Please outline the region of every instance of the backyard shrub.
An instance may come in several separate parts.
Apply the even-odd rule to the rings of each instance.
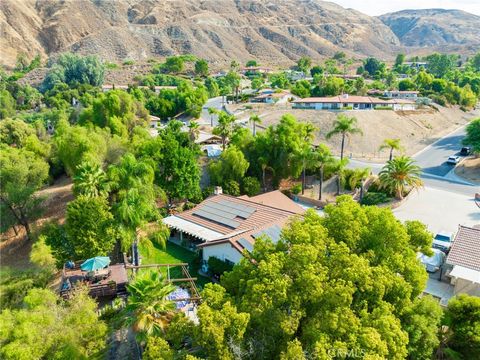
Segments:
[[[217,275],[221,275],[225,272],[233,270],[233,266],[215,257],[210,257],[208,260],[208,265],[209,271],[213,274]]]
[[[258,194],[260,191],[261,186],[259,181],[257,178],[253,177],[244,177],[242,185],[243,189],[243,193],[249,196],[253,196]]]
[[[379,192],[374,192],[368,191],[364,196],[361,203],[363,205],[375,205],[388,202],[390,199],[387,195],[387,194]]]
[[[234,180],[228,180],[224,185],[223,190],[226,194],[234,196],[239,196],[240,194],[240,186],[238,182]]]
[[[291,192],[292,193],[296,195],[300,193],[301,191],[301,184],[297,184],[293,186],[292,187],[290,190]]]

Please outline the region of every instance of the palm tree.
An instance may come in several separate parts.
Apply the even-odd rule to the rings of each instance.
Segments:
[[[268,159],[265,157],[260,157],[259,156],[258,161],[260,164],[262,171],[262,183],[264,191],[265,192],[267,191],[266,182],[266,170],[274,171],[273,170],[273,168],[269,166],[268,165]]]
[[[103,170],[97,163],[85,162],[77,166],[75,175],[73,178],[73,190],[76,195],[84,195],[88,197],[107,196],[109,191],[109,185],[106,173]]]
[[[259,116],[255,114],[255,115],[250,116],[250,122],[252,122],[253,128],[253,136],[256,136],[256,124],[260,124],[261,122],[261,120]]]
[[[149,336],[163,336],[169,324],[174,315],[175,307],[175,303],[167,299],[168,295],[175,290],[175,286],[165,281],[158,271],[150,271],[137,275],[134,281],[130,283],[127,287],[129,293],[128,302],[125,308],[126,322],[128,326],[131,326],[141,340],[145,340]]]
[[[393,151],[395,150],[404,152],[404,148],[400,143],[400,139],[385,139],[379,149],[381,151],[385,149],[390,149],[389,160],[393,160]]]
[[[211,123],[211,127],[213,127],[213,115],[218,113],[218,110],[214,108],[210,107],[208,108],[208,112],[210,116]],[[223,100],[223,95],[222,98]]]
[[[235,117],[223,111],[219,113],[218,124],[214,129],[213,132],[215,135],[219,135],[222,139],[222,147],[224,151],[226,147],[226,142],[233,132],[234,128],[235,121]]]
[[[334,124],[334,127],[326,136],[327,139],[331,138],[333,135],[340,134],[342,135],[341,150],[341,154],[340,158],[343,159],[345,140],[347,136],[355,134],[363,134],[362,130],[356,126],[357,124],[357,119],[354,117],[348,117],[343,114],[339,114]]]
[[[189,135],[192,142],[193,144],[195,141],[198,137],[200,131],[200,127],[197,121],[190,121],[188,126],[189,130]]]
[[[341,184],[344,180],[345,176],[345,171],[346,167],[348,164],[348,159],[340,159],[336,161],[335,162],[333,166],[333,167],[337,176],[337,191],[336,195],[340,195],[341,185]]]
[[[410,187],[416,189],[423,186],[423,182],[420,178],[421,172],[421,168],[414,164],[414,160],[406,156],[400,156],[388,161],[379,174],[380,187],[387,189],[393,192],[399,200],[403,199],[403,195],[407,187]]]
[[[320,144],[315,151],[314,156],[314,160],[319,170],[319,182],[320,180],[319,189],[319,200],[322,200],[322,192],[324,175],[324,171],[326,167],[331,166],[335,163],[334,159],[331,153],[329,148],[324,144]]]
[[[304,193],[306,182],[306,170],[312,168],[315,164],[315,153],[313,149],[307,143],[306,145],[302,147],[296,155],[297,159],[299,159],[302,163],[302,195],[304,195]]]

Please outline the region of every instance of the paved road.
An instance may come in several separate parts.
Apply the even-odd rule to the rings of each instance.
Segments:
[[[417,163],[423,170],[426,173],[438,176],[446,176],[453,168],[453,166],[446,163],[449,156],[458,155],[462,146],[461,142],[466,134],[465,127],[462,127],[454,132],[444,137],[432,144],[413,156]]]

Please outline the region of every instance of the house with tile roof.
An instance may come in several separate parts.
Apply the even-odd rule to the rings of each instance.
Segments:
[[[473,227],[469,227],[460,225],[446,260],[446,264],[453,267],[449,273],[451,280],[451,284],[454,285],[454,294],[465,293],[476,296],[480,296],[480,225]]]
[[[170,240],[187,248],[201,251],[202,259],[206,262],[212,256],[228,263],[236,264],[242,259],[244,251],[251,252],[257,238],[267,236],[274,242],[279,241],[282,228],[293,218],[302,215],[305,210],[288,197],[278,190],[252,197],[245,196],[235,197],[223,194],[218,187],[215,193],[194,208],[187,211],[166,217],[162,220],[171,230]]]

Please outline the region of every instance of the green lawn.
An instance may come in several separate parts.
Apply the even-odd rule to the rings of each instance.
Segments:
[[[189,271],[192,277],[197,277],[198,279],[196,283],[201,287],[210,281],[208,278],[198,275],[199,262],[197,258],[196,254],[168,241],[167,243],[166,250],[161,249],[157,244],[153,244],[153,248],[147,248],[141,242],[139,245],[139,251],[142,258],[142,264],[162,264],[189,263]],[[183,277],[180,267],[169,270],[172,277],[176,277],[180,278]],[[166,268],[163,268],[164,275],[166,273]]]

